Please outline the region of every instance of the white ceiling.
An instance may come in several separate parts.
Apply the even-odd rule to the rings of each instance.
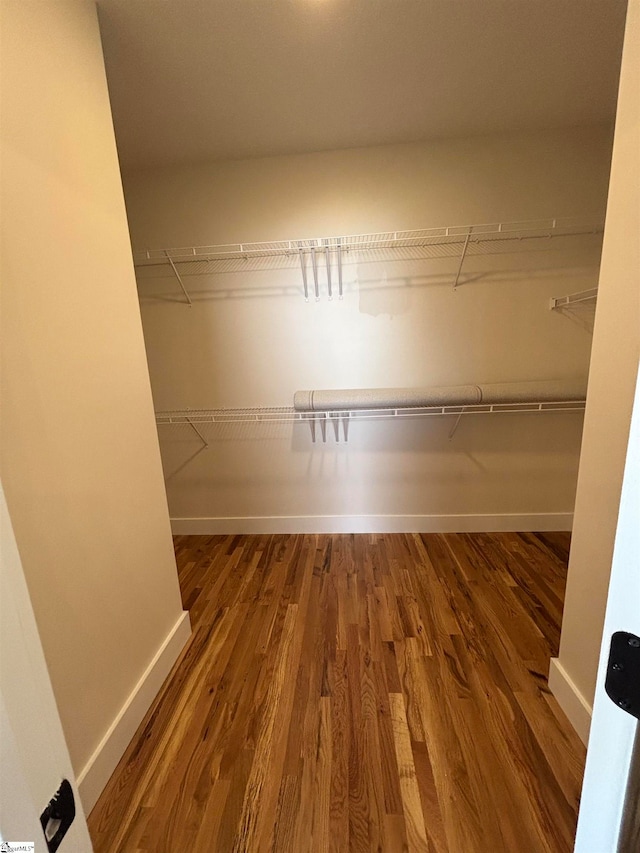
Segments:
[[[98,0],[107,71],[121,162],[126,167],[292,153],[603,122],[614,118],[625,9],[625,0]]]

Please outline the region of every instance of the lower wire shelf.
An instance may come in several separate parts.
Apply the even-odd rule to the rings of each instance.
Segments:
[[[353,421],[362,420],[443,416],[458,416],[449,436],[453,437],[462,416],[476,414],[538,413],[547,412],[580,412],[585,410],[585,400],[572,401],[559,401],[503,403],[405,408],[379,408],[348,410],[336,410],[301,412],[291,407],[269,407],[171,410],[156,413],[157,426],[185,424],[197,433],[204,445],[209,444],[196,427],[207,424],[279,423],[305,423],[310,426],[312,437],[316,441],[316,428],[320,428],[323,440],[326,441],[326,426],[333,423],[337,440],[341,424],[346,438],[348,424]]]

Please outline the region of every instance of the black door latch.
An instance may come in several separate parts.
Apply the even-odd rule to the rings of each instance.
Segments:
[[[616,705],[640,720],[640,637],[628,632],[620,631],[612,635],[609,658],[606,675],[605,688],[608,695]]]
[[[60,787],[41,815],[40,819],[49,853],[55,853],[72,823],[76,813],[74,796],[72,788],[68,780],[64,779]]]

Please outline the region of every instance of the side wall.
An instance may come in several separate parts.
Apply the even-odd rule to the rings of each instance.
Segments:
[[[95,7],[80,0],[55,0],[40,3],[2,2],[2,481],[74,770],[79,778],[85,810],[89,809],[190,631],[181,607],[120,178]]]
[[[598,299],[576,502],[575,517],[559,657],[551,663],[550,685],[583,739],[587,739],[594,693],[609,580],[640,349],[640,86],[640,3],[630,2],[621,73],[618,106]]]
[[[168,263],[137,270],[144,328],[156,409],[290,405],[297,388],[388,387],[586,377],[591,341],[592,305],[563,313],[548,310],[550,297],[591,288],[597,281],[601,239],[589,236],[508,244],[506,253],[467,257],[457,292],[452,289],[461,246],[437,260],[425,252],[351,254],[345,261],[345,300],[304,301],[298,258],[184,264],[179,270],[195,304],[189,309]],[[347,438],[312,441],[308,425],[202,426],[208,449],[188,426],[159,427],[171,517],[178,532],[336,530],[565,529],[571,525],[582,424],[582,414],[466,416],[450,441],[453,417],[352,423]],[[603,217],[609,168],[610,129],[599,127],[571,131],[447,141],[150,170],[124,175],[133,246],[139,249],[282,239],[567,216]],[[319,261],[322,290],[326,293],[324,262]]]

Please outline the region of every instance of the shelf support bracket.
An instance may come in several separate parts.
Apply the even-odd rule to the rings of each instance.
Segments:
[[[462,270],[468,246],[471,234],[471,231],[469,231],[466,236],[461,255],[453,287],[454,291],[457,288]]]
[[[192,308],[192,301],[185,287],[181,277],[173,260],[170,256],[166,250],[165,254],[179,283],[185,297],[187,304]]]
[[[208,443],[202,434],[197,428],[191,420],[192,419],[186,418],[187,422],[192,429],[196,434],[202,442],[204,448],[208,448],[209,444]]]
[[[557,309],[570,308],[571,306],[588,302],[593,302],[597,299],[598,291],[597,287],[560,297],[551,297],[549,306],[551,310]]]
[[[339,299],[342,300],[343,298],[343,289],[342,266],[342,238],[340,237],[337,241],[337,257],[338,279],[338,285]]]
[[[448,436],[448,440],[451,441],[455,435],[460,423],[462,417],[465,411],[463,407],[458,416],[453,426],[450,431]]]

